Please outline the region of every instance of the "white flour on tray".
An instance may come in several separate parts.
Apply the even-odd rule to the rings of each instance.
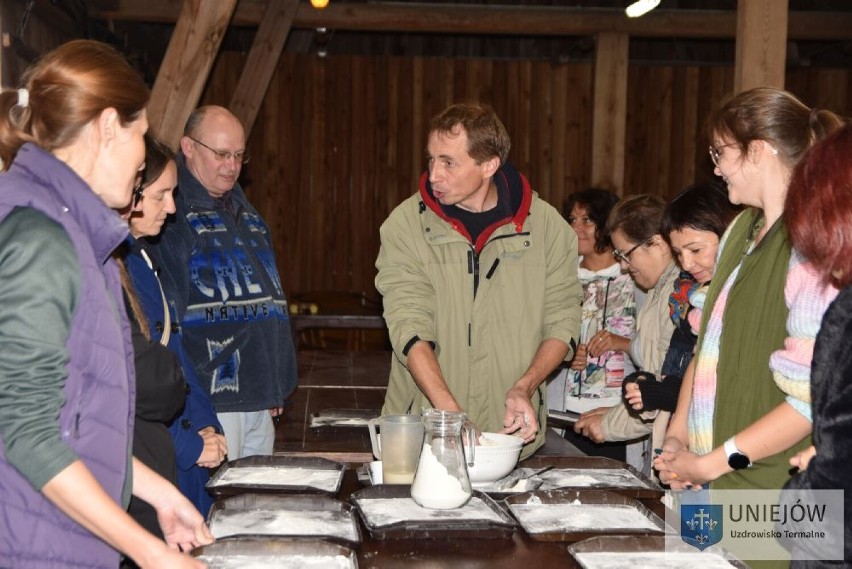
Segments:
[[[501,523],[505,521],[478,497],[472,497],[469,502],[460,508],[444,510],[427,509],[420,506],[410,498],[364,499],[357,501],[365,517],[371,527],[381,527],[404,521],[456,521],[463,520],[478,521],[480,520]]]
[[[301,486],[315,488],[321,490],[331,492],[335,491],[343,471],[335,469],[331,470],[321,470],[297,467],[251,466],[229,468],[212,486],[235,485]]]
[[[197,558],[208,563],[209,569],[347,569],[354,566],[349,559],[341,555],[333,556],[308,556],[304,555],[272,556],[224,555],[202,555]]]
[[[336,537],[355,542],[358,538],[354,519],[350,513],[338,511],[253,510],[238,510],[230,512],[226,510],[217,510],[209,523],[211,532],[215,538],[244,534],[255,534],[289,536],[296,535],[303,536]]]
[[[563,487],[605,487],[628,488],[646,488],[646,484],[627,469],[581,469],[553,469],[541,474],[540,478],[544,481],[539,490],[548,490]]]
[[[735,567],[719,555],[707,553],[655,552],[581,552],[573,554],[577,561],[586,569],[682,569],[686,567],[700,567],[704,569],[728,569]]]
[[[573,532],[592,530],[602,530],[625,529],[638,530],[642,529],[659,530],[658,526],[635,508],[623,505],[585,504],[510,504],[510,509],[528,533]]]

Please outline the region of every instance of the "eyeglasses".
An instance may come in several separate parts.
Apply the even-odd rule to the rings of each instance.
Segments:
[[[576,216],[568,216],[567,219],[568,223],[572,226],[577,222],[579,222],[581,226],[588,226],[595,225],[595,222],[588,216],[574,217]]]
[[[631,264],[630,257],[639,247],[650,242],[648,241],[638,243],[625,252],[621,252],[621,251],[617,249],[613,249],[612,253],[614,258],[620,263]]]
[[[735,143],[728,144],[717,146],[709,146],[709,154],[714,165],[718,168],[720,159],[721,159],[722,149],[729,147],[732,147],[738,145]]]
[[[143,188],[144,174],[144,165],[143,168],[138,171],[136,175],[132,192],[132,207],[136,208],[141,201],[143,196],[144,186]]]
[[[236,160],[239,163],[244,164],[248,163],[250,159],[250,155],[244,151],[233,152],[227,151],[217,150],[192,137],[187,138],[209,150],[213,153],[215,159],[220,162],[228,161],[232,158]]]

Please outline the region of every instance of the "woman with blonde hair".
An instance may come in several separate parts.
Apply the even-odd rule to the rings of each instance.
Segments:
[[[800,264],[792,253],[782,215],[792,170],[809,147],[842,124],[842,120],[831,112],[812,110],[787,91],[759,87],[733,96],[718,107],[709,118],[710,155],[717,173],[727,185],[730,201],[749,207],[738,216],[722,240],[716,271],[705,301],[699,335],[688,413],[676,415],[669,428],[662,454],[654,461],[662,480],[676,489],[711,483],[715,489],[780,489],[789,478],[789,458],[809,444],[810,421],[785,399],[785,393],[776,386],[769,364],[771,353],[782,348],[787,337],[785,291],[788,275]]]

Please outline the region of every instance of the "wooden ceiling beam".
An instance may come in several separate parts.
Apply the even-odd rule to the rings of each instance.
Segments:
[[[299,0],[269,0],[267,11],[254,39],[252,47],[228,108],[242,121],[247,138],[251,131],[284,47],[297,7]]]
[[[223,37],[233,13],[237,0],[218,0],[214,3],[205,3],[201,0],[185,0],[153,88],[148,108],[148,116],[151,129],[161,140],[172,148],[176,148],[188,116],[197,105]]]
[[[626,18],[622,10],[614,9],[542,6],[470,5],[427,3],[375,2],[365,4],[336,3],[332,0],[329,6],[321,10],[315,9],[305,2],[300,2],[293,23],[293,28],[326,28],[354,31],[510,35],[550,35],[563,36],[590,35],[602,32],[623,33],[632,37],[735,38],[737,25],[736,11],[702,10],[672,10],[658,9],[639,19]],[[852,12],[809,12],[791,11],[789,18],[788,38],[792,40],[852,40]],[[118,21],[173,23],[177,18],[181,3],[175,0],[117,0],[118,8],[114,10],[92,9],[90,15],[95,18]],[[262,22],[268,0],[240,0],[231,23],[236,26],[257,26]]]

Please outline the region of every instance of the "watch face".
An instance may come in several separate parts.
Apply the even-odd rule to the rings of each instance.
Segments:
[[[750,465],[750,461],[748,457],[742,454],[736,452],[731,454],[728,458],[728,462],[729,466],[735,470],[741,470],[746,468]]]

